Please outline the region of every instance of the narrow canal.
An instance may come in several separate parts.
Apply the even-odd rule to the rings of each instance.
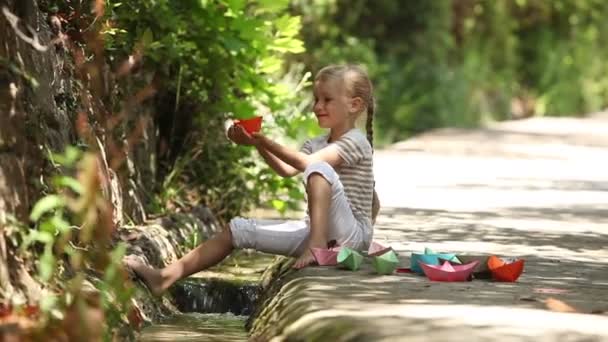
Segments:
[[[195,341],[247,341],[248,335],[245,326],[248,317],[254,309],[255,303],[259,296],[259,288],[260,278],[265,268],[273,262],[274,256],[257,253],[250,253],[242,251],[236,253],[217,266],[207,271],[196,274],[175,284],[169,291],[173,302],[181,313],[144,328],[137,341],[170,341],[174,342]]]

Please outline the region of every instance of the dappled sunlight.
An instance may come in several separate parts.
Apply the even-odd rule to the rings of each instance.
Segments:
[[[191,277],[204,278],[215,278],[251,282],[258,282],[266,268],[277,258],[273,255],[246,250],[239,250],[232,253],[232,254],[217,265],[206,270],[196,273]]]
[[[575,208],[570,214],[582,223],[564,222],[556,213],[559,209],[532,210],[524,208],[512,208],[504,211],[457,212],[451,211],[396,208],[384,208],[382,218],[378,220],[376,237],[381,240],[386,239],[397,245],[397,249],[408,249],[417,250],[424,247],[447,248],[455,252],[468,252],[477,251],[487,253],[527,255],[542,254],[546,257],[570,258],[581,261],[598,261],[603,258],[608,258],[608,251],[604,248],[608,239],[608,231],[601,229],[603,217],[596,220],[591,216],[594,212],[589,210],[578,214]],[[586,220],[594,220],[596,224],[586,224]],[[534,217],[546,217],[539,220]]]
[[[577,340],[608,335],[606,316],[608,309],[608,175],[596,165],[601,152],[606,150],[595,146],[601,139],[588,139],[580,135],[557,136],[549,134],[484,131],[480,133],[464,133],[461,142],[450,133],[444,141],[434,133],[395,146],[376,155],[377,187],[383,206],[375,226],[374,239],[393,248],[397,252],[401,267],[410,267],[410,255],[427,247],[437,251],[468,255],[492,255],[517,257],[525,260],[524,272],[515,283],[503,283],[487,279],[450,283],[429,281],[425,276],[408,273],[381,276],[374,273],[370,259],[366,258],[360,271],[352,272],[331,267],[312,267],[297,273],[300,291],[304,291],[306,314],[290,327],[291,331],[326,331],[347,323],[353,336],[424,336],[424,340],[494,340],[541,341],[558,339]],[[550,301],[564,302],[575,311],[594,315],[567,314],[550,311]],[[533,141],[536,148],[524,149]],[[480,143],[479,136],[489,140]]]
[[[602,318],[587,315],[546,312],[524,308],[508,308],[493,306],[463,305],[447,305],[440,303],[383,305],[361,308],[356,310],[330,309],[307,314],[291,326],[288,331],[324,331],[347,321],[352,330],[356,331],[359,336],[373,336],[377,339],[385,337],[408,336],[408,340],[490,341],[501,340],[531,341],[580,340],[597,340],[608,333],[608,329]]]

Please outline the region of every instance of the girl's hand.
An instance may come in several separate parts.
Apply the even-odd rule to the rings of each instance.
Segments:
[[[238,125],[232,125],[228,130],[227,135],[230,140],[237,144],[242,145],[255,145],[255,139],[250,135],[246,132],[244,128]]]

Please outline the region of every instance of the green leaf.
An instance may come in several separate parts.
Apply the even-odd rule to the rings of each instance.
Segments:
[[[51,234],[51,235],[55,235],[57,231],[56,227],[51,223],[51,220],[45,220],[45,221],[41,223],[39,228],[41,232],[47,232]]]
[[[281,69],[282,63],[282,59],[278,57],[274,56],[269,56],[269,57],[262,59],[258,68],[258,71],[262,73],[273,73]]]
[[[75,178],[67,176],[57,176],[53,178],[53,184],[57,187],[67,187],[80,195],[83,191],[82,185],[78,182]]]
[[[117,246],[110,254],[110,258],[113,263],[120,263],[125,254],[126,254],[127,246],[124,242],[120,242]]]
[[[289,4],[289,0],[258,0],[259,8],[258,7],[258,12],[267,12],[274,13],[282,11],[286,9]]]
[[[280,212],[284,212],[286,209],[286,202],[278,199],[275,199],[271,201],[271,205],[277,210]]]
[[[235,118],[242,119],[250,118],[254,116],[254,114],[255,108],[249,103],[245,101],[239,101],[233,104],[233,110]]]
[[[39,273],[42,280],[46,281],[50,280],[54,272],[55,268],[55,258],[52,252],[52,245],[48,244],[45,248],[43,255],[41,257],[39,267]]]
[[[40,303],[40,307],[41,311],[45,312],[49,312],[54,309],[57,305],[58,299],[57,301],[57,296],[53,295],[46,295],[41,298]]]
[[[245,7],[246,1],[247,0],[226,0],[225,2],[232,11],[236,13],[243,9]]]
[[[50,157],[51,161],[60,165],[67,166],[72,166],[79,158],[82,152],[77,148],[73,146],[68,146],[63,153],[57,153],[49,152]]]
[[[291,38],[279,38],[274,41],[272,45],[269,46],[269,49],[281,52],[302,53],[305,49],[302,41],[297,39]]]
[[[48,212],[64,205],[65,202],[62,196],[56,195],[47,195],[38,201],[35,205],[30,215],[30,220],[36,221],[44,214]]]
[[[59,212],[55,212],[57,213],[51,218],[49,222],[54,226],[57,231],[63,234],[64,233],[68,232],[71,228],[71,227],[70,223],[63,218],[63,213]]]
[[[141,45],[142,43],[143,47],[147,47],[151,45],[153,43],[154,39],[153,33],[149,27],[144,31],[144,32],[141,38]]]
[[[45,245],[49,245],[53,243],[54,239],[54,237],[50,232],[46,231],[31,231],[29,238],[30,241],[36,241],[44,243]]]
[[[224,45],[228,50],[232,52],[237,53],[246,48],[247,48],[247,45],[240,39],[235,37],[229,36],[227,36],[223,38]]]
[[[275,21],[275,25],[278,31],[280,36],[287,37],[292,37],[298,34],[301,28],[301,18],[298,16],[294,16],[284,15]]]

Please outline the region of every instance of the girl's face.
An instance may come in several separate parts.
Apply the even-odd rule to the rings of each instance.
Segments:
[[[351,105],[350,103],[351,99],[347,96],[346,91],[341,81],[333,79],[319,80],[315,81],[313,92],[314,96],[314,103],[313,110],[317,118],[321,128],[334,128],[341,127],[349,123],[352,116],[350,109]]]

